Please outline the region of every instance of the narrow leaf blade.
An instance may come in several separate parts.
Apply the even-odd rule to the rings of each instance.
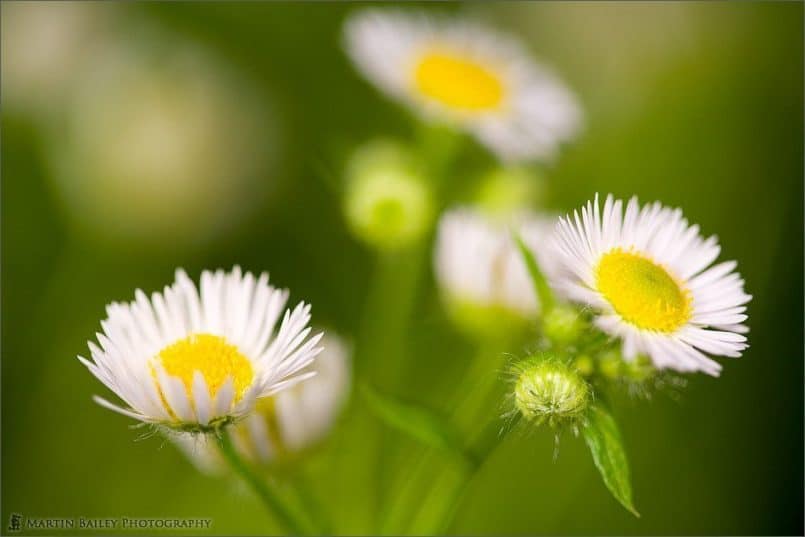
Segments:
[[[552,309],[555,303],[555,298],[545,276],[539,266],[533,253],[524,242],[519,234],[514,233],[514,238],[520,252],[526,265],[534,287],[536,295],[544,313]]]
[[[583,435],[592,455],[594,463],[601,475],[605,484],[614,497],[629,511],[637,517],[640,516],[633,504],[628,462],[616,423],[612,416],[600,405],[593,405],[588,413],[587,419],[583,429]]]
[[[361,392],[371,411],[388,426],[407,435],[424,444],[445,451],[455,453],[469,463],[472,459],[466,451],[460,434],[443,418],[427,408],[398,400],[387,395],[381,394],[365,383],[361,388]]]

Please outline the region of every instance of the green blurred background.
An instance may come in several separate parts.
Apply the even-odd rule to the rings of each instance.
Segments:
[[[723,259],[737,259],[750,293],[750,349],[740,360],[725,360],[721,379],[695,375],[677,399],[661,393],[646,403],[623,398],[615,407],[631,462],[639,520],[630,516],[607,494],[581,440],[565,435],[557,461],[552,462],[553,436],[548,430],[510,436],[471,487],[451,532],[470,534],[802,534],[803,525],[803,3],[575,3],[428,5],[424,9],[464,12],[519,36],[577,92],[586,113],[586,130],[544,173],[550,186],[549,206],[562,210],[578,206],[600,191],[683,207],[687,217],[721,238]],[[270,270],[273,281],[313,304],[314,321],[354,340],[373,267],[373,255],[350,237],[339,210],[338,175],[344,150],[375,135],[410,135],[411,118],[358,77],[340,48],[341,23],[359,4],[206,3],[85,4],[85,13],[104,11],[99,26],[121,39],[161,40],[169,51],[188,43],[231,77],[238,107],[260,128],[232,133],[223,126],[210,143],[226,152],[240,134],[260,144],[250,154],[262,164],[248,173],[249,210],[217,213],[225,194],[213,189],[192,212],[182,213],[180,194],[154,221],[167,227],[150,237],[116,237],[102,220],[93,225],[61,191],[56,156],[73,142],[67,101],[34,102],[30,91],[14,92],[13,54],[24,53],[10,37],[18,20],[7,12],[28,5],[3,3],[2,226],[2,528],[13,511],[30,516],[212,517],[212,534],[254,534],[278,531],[253,497],[234,482],[199,475],[174,447],[155,437],[138,442],[128,420],[95,406],[89,397],[103,388],[76,360],[99,327],[106,302],[129,299],[137,286],[151,292],[170,282],[178,265],[197,277],[201,269],[239,265],[250,271]],[[428,272],[406,337],[414,357],[397,391],[409,399],[436,404],[468,358],[470,345],[447,324]],[[348,417],[310,463],[310,474],[342,533],[370,533],[371,509],[357,483],[364,462],[355,446],[372,422]],[[197,223],[206,235],[176,233],[170,214]],[[91,176],[93,161],[79,161],[79,174]]]

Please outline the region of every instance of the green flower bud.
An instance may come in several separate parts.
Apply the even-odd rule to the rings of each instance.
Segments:
[[[622,370],[624,362],[620,352],[617,350],[610,350],[601,354],[599,358],[599,367],[602,375],[609,380],[617,380],[621,378],[622,374]]]
[[[514,400],[516,408],[527,420],[539,423],[547,422],[551,427],[572,423],[581,418],[591,401],[591,391],[584,379],[571,367],[557,360],[538,358],[532,358],[516,366],[517,376],[514,388]]]
[[[372,246],[381,249],[397,249],[414,243],[426,234],[433,220],[435,211],[431,190],[415,163],[415,159],[406,148],[393,142],[381,141],[371,143],[357,150],[349,162],[347,173],[348,184],[345,199],[345,212],[348,223],[355,236]]]
[[[543,329],[544,335],[554,343],[562,346],[570,344],[577,341],[587,328],[587,324],[580,314],[579,310],[569,305],[562,304],[558,304],[543,316]]]
[[[650,359],[644,355],[639,355],[632,360],[625,360],[619,350],[613,349],[602,354],[599,359],[601,372],[607,379],[633,384],[643,384],[654,378],[657,374],[657,370]]]
[[[632,383],[638,383],[642,384],[654,378],[658,372],[649,357],[644,355],[638,355],[634,360],[624,361],[623,375],[626,380]]]
[[[491,216],[505,216],[518,211],[528,209],[543,200],[543,184],[542,177],[532,171],[522,167],[511,166],[494,169],[482,178],[475,195],[475,201],[479,207]]]
[[[578,371],[578,373],[584,377],[588,377],[592,376],[595,371],[595,364],[593,359],[590,355],[583,354],[576,357],[573,363],[574,368]]]
[[[612,383],[634,397],[647,398],[651,396],[652,392],[664,385],[674,384],[669,375],[661,375],[659,371],[654,365],[650,358],[644,355],[639,355],[631,360],[624,359],[620,351],[615,348],[602,353],[599,357],[599,369],[603,379]]]

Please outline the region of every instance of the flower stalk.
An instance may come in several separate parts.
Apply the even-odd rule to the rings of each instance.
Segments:
[[[294,535],[304,535],[314,533],[299,517],[278,492],[271,487],[267,480],[255,473],[237,451],[229,435],[224,431],[219,436],[219,448],[222,455],[232,469],[252,490],[260,499],[267,509],[277,520],[285,531]]]

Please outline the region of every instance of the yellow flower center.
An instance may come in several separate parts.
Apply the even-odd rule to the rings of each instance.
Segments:
[[[441,52],[431,52],[424,55],[415,67],[414,78],[416,89],[424,95],[435,100],[448,107],[464,111],[477,112],[492,110],[500,106],[505,96],[505,88],[499,76],[487,67],[476,61],[453,54]]]
[[[680,285],[668,272],[664,267],[641,255],[616,248],[603,255],[596,268],[597,288],[624,320],[640,328],[662,332],[673,332],[686,323],[691,315],[691,299],[689,291]]]
[[[167,374],[182,379],[189,401],[193,401],[192,392],[193,375],[197,370],[201,373],[207,385],[211,399],[215,397],[218,391],[228,379],[232,377],[234,392],[234,401],[239,401],[252,382],[254,375],[251,362],[233,345],[228,343],[224,337],[208,334],[195,334],[171,344],[160,351],[155,360],[159,361]]]

